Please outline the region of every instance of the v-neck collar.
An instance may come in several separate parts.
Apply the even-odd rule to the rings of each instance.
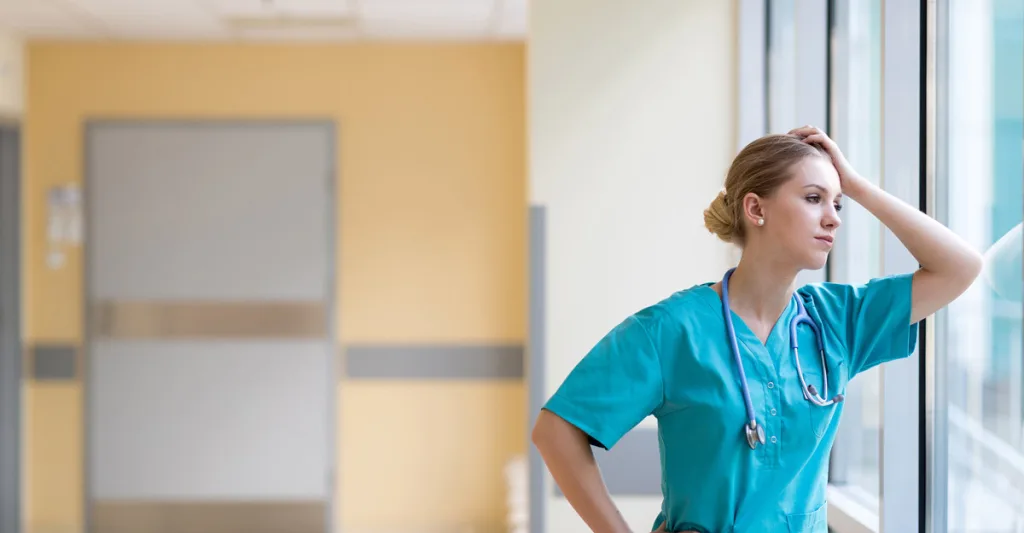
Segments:
[[[780,357],[789,334],[788,325],[794,312],[794,299],[800,295],[794,294],[790,299],[785,308],[771,329],[764,344],[738,314],[730,310],[733,327],[738,343],[746,347],[746,350],[762,361],[762,363],[778,371],[775,354]],[[722,302],[722,296],[713,288],[714,282],[708,282],[698,286],[700,292],[705,295],[704,301],[711,307],[716,310],[719,316],[724,318]]]

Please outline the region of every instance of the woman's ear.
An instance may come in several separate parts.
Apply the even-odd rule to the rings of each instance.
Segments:
[[[757,226],[762,226],[765,222],[765,217],[763,201],[759,196],[754,193],[748,193],[743,200],[743,210],[744,216],[750,224]]]

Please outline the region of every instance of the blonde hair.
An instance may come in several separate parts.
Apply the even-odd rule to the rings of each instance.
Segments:
[[[775,134],[762,137],[746,145],[735,158],[729,168],[723,189],[704,212],[705,227],[725,242],[742,245],[745,239],[743,198],[750,192],[764,198],[768,197],[791,177],[790,169],[796,163],[807,157],[829,157],[821,147],[805,142],[795,135],[783,134]]]

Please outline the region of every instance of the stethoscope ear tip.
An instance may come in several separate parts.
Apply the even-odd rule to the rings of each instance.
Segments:
[[[844,401],[845,397],[841,394],[837,394],[833,399],[835,403],[838,403]]]

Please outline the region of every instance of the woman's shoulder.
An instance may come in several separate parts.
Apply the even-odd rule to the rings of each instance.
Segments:
[[[864,281],[855,283],[829,282],[819,282],[807,284],[797,289],[797,293],[806,306],[815,307],[819,312],[841,315],[859,312],[867,307],[874,311],[878,311],[887,306],[896,306],[909,305],[913,280],[913,272],[872,277]]]
[[[704,283],[676,291],[658,301],[639,310],[630,317],[640,323],[649,333],[670,334],[682,334],[698,327],[711,316],[721,317],[720,308],[715,302],[720,300],[711,283]]]
[[[834,297],[855,297],[867,291],[898,289],[911,282],[913,277],[913,272],[875,276],[860,282],[852,283],[829,281],[809,283],[804,285],[797,289],[797,293],[806,300]]]

